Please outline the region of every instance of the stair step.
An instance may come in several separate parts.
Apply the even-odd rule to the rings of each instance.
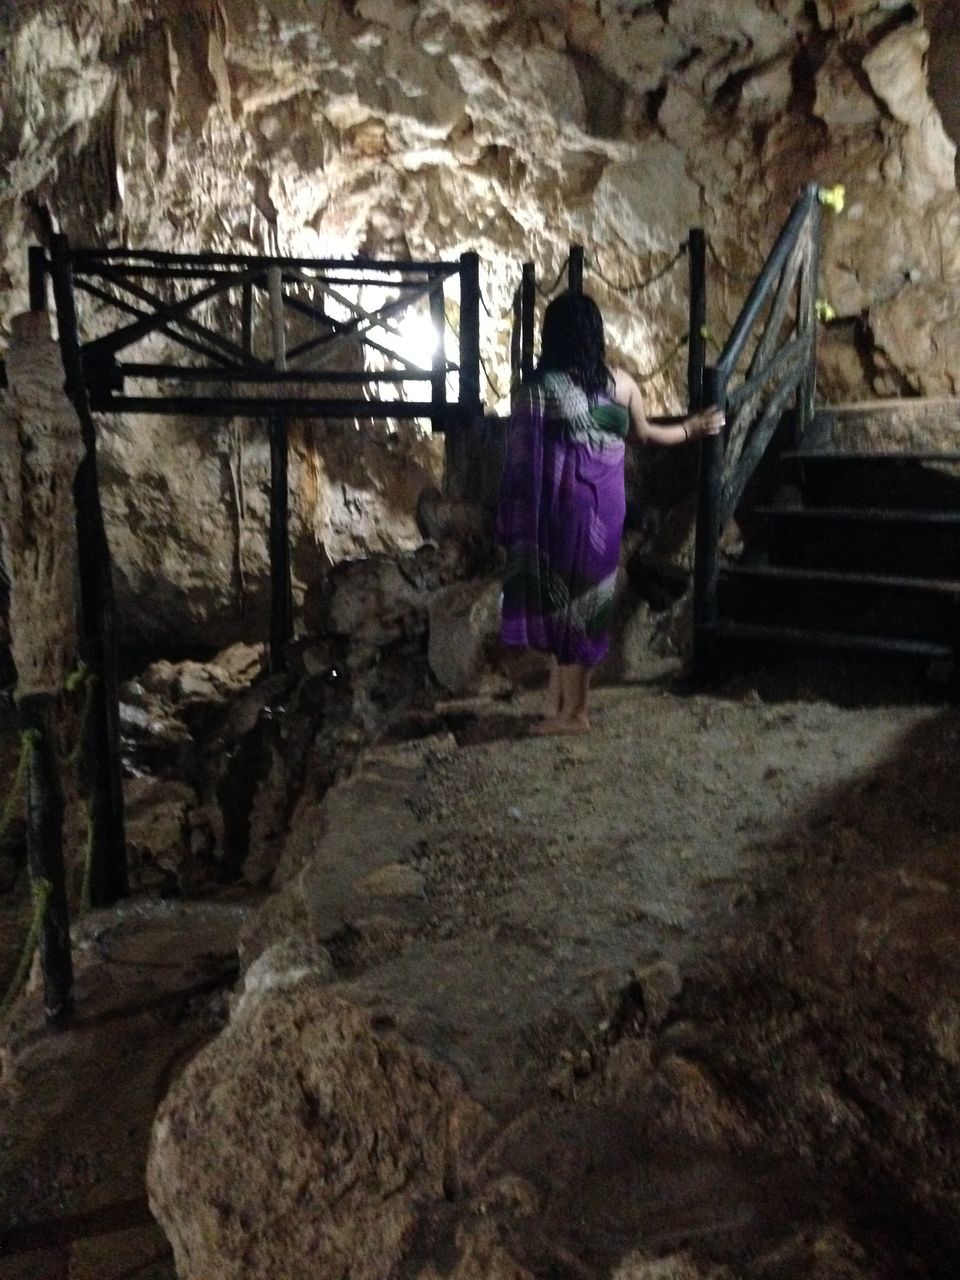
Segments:
[[[864,634],[745,623],[722,619],[706,629],[722,642],[741,642],[873,655],[922,659],[928,661],[952,660],[954,655],[953,646],[924,640],[900,637],[881,637]]]
[[[846,573],[829,569],[800,568],[765,564],[728,566],[721,570],[718,589],[720,614],[733,620],[754,624],[807,628],[910,639],[924,639],[951,644],[960,636],[960,580],[907,577],[899,575],[864,573]]]
[[[948,580],[960,577],[960,510],[954,511],[871,507],[779,505],[754,508],[754,517],[766,525],[769,562],[790,567],[935,580]]]
[[[792,505],[767,505],[754,508],[754,514],[770,517],[816,521],[849,521],[862,523],[934,525],[960,528],[960,510],[927,510],[920,508],[861,507],[857,506],[806,506]]]
[[[848,587],[861,586],[868,588],[907,588],[914,590],[954,596],[960,601],[960,578],[924,578],[899,575],[848,572],[761,563],[725,565],[720,569],[721,576],[790,582],[830,583]]]
[[[800,449],[782,451],[780,456],[783,460],[790,461],[821,463],[848,463],[919,464],[923,465],[937,463],[956,464],[960,463],[960,452],[946,451],[915,452],[895,451],[845,451],[810,449]]]
[[[801,488],[805,504],[820,506],[853,506],[903,508],[960,509],[960,453],[875,453],[859,452],[841,453],[799,449],[782,455],[785,476]]]

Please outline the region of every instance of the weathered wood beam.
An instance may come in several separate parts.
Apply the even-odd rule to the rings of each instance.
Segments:
[[[352,397],[336,398],[286,397],[282,399],[250,396],[135,396],[106,393],[91,401],[91,407],[98,412],[162,414],[220,418],[232,416],[255,417],[270,416],[278,413],[287,418],[303,417],[429,419],[432,411],[432,401],[391,400],[385,401]]]
[[[718,369],[726,382],[732,373],[743,351],[747,338],[794,245],[796,238],[816,199],[817,186],[812,183],[796,202],[773,248],[741,310],[717,364]]]
[[[796,242],[785,263],[775,292],[765,327],[747,369],[746,380],[750,379],[769,359],[780,343],[782,330],[789,308],[793,291],[809,248],[809,218],[799,231]]]
[[[809,246],[802,270],[798,307],[800,329],[810,336],[810,354],[808,366],[798,392],[795,444],[799,444],[813,420],[815,409],[815,402],[817,367],[818,321],[816,306],[819,284],[820,261],[822,240],[822,208],[818,199],[812,207],[809,224]]]
[[[584,267],[585,263],[585,253],[583,245],[573,245],[570,249],[568,261],[568,291],[573,294],[583,294]]]
[[[330,335],[324,335],[312,341],[314,348],[321,348],[324,356],[353,339],[358,337],[372,344],[372,340],[364,338],[364,324],[369,328],[377,327],[385,319],[401,313],[421,298],[428,297],[438,290],[442,291],[445,278],[441,276],[430,281],[419,288],[412,297],[402,298],[386,305],[371,315],[366,314],[341,324],[337,332]],[[304,349],[305,344],[301,344],[300,352]]]
[[[153,314],[86,344],[84,348],[85,354],[95,357],[113,354],[153,333],[162,326],[174,322],[183,324],[193,332],[201,332],[206,339],[242,360],[245,354],[238,345],[188,316],[189,311],[238,285],[242,286],[247,280],[254,281],[260,273],[252,270],[213,284],[174,303],[165,303],[147,290],[142,289],[118,274],[105,269],[100,273],[106,279],[155,308]]]
[[[48,270],[46,250],[40,246],[30,246],[28,250],[28,267],[29,301],[30,310],[34,312],[46,312],[48,304],[47,274]]]
[[[81,278],[75,278],[74,283],[75,288],[111,305],[127,314],[144,317],[148,314],[90,282]],[[185,348],[208,359],[219,361],[226,366],[231,366],[233,362],[223,353],[176,332],[167,326],[161,326],[158,331],[163,333]]]
[[[435,336],[435,345],[432,357],[431,399],[433,406],[433,413],[431,417],[431,428],[439,433],[444,431],[445,427],[447,360],[446,362],[446,317],[443,291],[439,290],[430,295],[429,304],[431,321]]]
[[[292,601],[289,538],[289,445],[286,416],[276,411],[270,416],[270,518],[269,539],[271,586],[270,669],[274,674],[286,670],[286,648],[292,636]],[[286,372],[286,348],[283,286],[281,268],[274,266],[267,271],[274,370],[281,375]]]
[[[722,490],[725,440],[722,432],[717,435],[703,438],[700,443],[698,498],[695,538],[695,555],[693,597],[694,646],[693,663],[695,679],[704,680],[711,676],[712,654],[710,630],[717,617],[717,591],[719,571],[719,548],[721,528]],[[705,403],[717,405],[723,411],[726,407],[726,381],[721,369],[708,367],[705,371],[703,392]]]
[[[687,397],[688,409],[692,413],[705,407],[703,399],[703,382],[706,354],[706,338],[705,334],[707,303],[706,238],[703,228],[691,228],[688,237],[689,297],[687,382]]]
[[[433,375],[431,369],[415,369],[414,373],[403,370],[386,370],[378,372],[369,370],[312,370],[289,368],[284,371],[243,369],[237,366],[222,368],[171,365],[163,363],[139,362],[118,362],[115,367],[118,374],[127,377],[177,381],[264,385],[362,383],[388,382],[393,383],[430,381]]]
[[[279,266],[284,270],[296,268],[311,270],[351,269],[360,271],[401,272],[421,272],[431,275],[457,273],[461,264],[455,261],[433,260],[385,260],[358,256],[348,259],[321,259],[204,253],[193,254],[141,249],[79,247],[71,251],[72,261],[76,268],[85,270],[99,263],[126,260],[131,263],[141,262],[164,265],[196,264],[209,267],[232,266],[246,270],[252,268],[262,271],[273,266]]]
[[[798,388],[803,376],[804,365],[801,360],[783,379],[771,398],[745,445],[735,470],[724,483],[721,504],[721,528],[732,518],[748,483],[769,445],[790,399]]]
[[[739,467],[742,454],[746,452],[746,445],[753,437],[756,415],[771,384],[781,385],[785,380],[797,381],[803,374],[810,351],[809,335],[799,334],[784,346],[768,365],[735,392],[727,395],[727,447],[724,456],[724,485]],[[776,387],[772,392],[776,397]]]
[[[520,296],[521,336],[520,369],[522,381],[526,382],[532,377],[534,370],[535,319],[536,305],[536,268],[534,262],[525,262],[522,267]]]
[[[769,362],[748,381],[743,383],[734,390],[728,393],[727,407],[728,419],[744,407],[751,416],[754,406],[750,403],[755,400],[771,382],[780,378],[783,373],[794,365],[798,357],[803,357],[809,350],[809,336],[802,333],[791,338]]]
[[[462,407],[479,414],[481,405],[480,384],[480,344],[479,339],[480,311],[479,256],[476,252],[467,252],[461,255],[460,268],[461,297],[460,304],[460,370],[459,401]]]

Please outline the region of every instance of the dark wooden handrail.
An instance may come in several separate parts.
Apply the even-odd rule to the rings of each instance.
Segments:
[[[775,286],[790,253],[794,248],[812,209],[816,208],[818,186],[811,184],[796,202],[735,323],[716,365],[718,371],[725,380],[730,377],[740,358],[765,301]]]
[[[717,404],[727,415],[726,431],[701,443],[694,577],[694,670],[699,679],[710,675],[712,628],[716,621],[720,539],[723,527],[731,520],[752,476],[773,439],[790,399],[797,397],[796,438],[800,437],[812,418],[816,359],[816,288],[819,263],[820,216],[819,185],[808,185],[793,207],[736,320],[716,364],[704,373],[704,402]],[[754,349],[743,383],[731,392],[729,384],[769,299],[770,307],[765,326]],[[796,317],[786,341],[781,335],[797,285]]]

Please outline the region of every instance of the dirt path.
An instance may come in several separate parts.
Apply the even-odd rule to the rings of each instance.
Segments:
[[[304,791],[286,853],[287,884],[244,935],[246,959],[307,921],[333,960],[336,987],[458,1071],[468,1090],[507,1125],[498,1159],[539,1186],[544,1210],[514,1251],[560,1251],[557,1276],[606,1274],[634,1241],[654,1250],[700,1248],[720,1261],[771,1256],[815,1215],[815,1178],[791,1171],[791,1121],[783,1098],[770,1102],[765,1120],[721,1091],[752,1093],[765,1034],[736,981],[769,963],[755,1005],[787,1036],[782,984],[794,965],[791,990],[830,985],[816,965],[828,964],[801,930],[826,903],[837,906],[830,937],[855,937],[868,906],[856,900],[860,868],[937,904],[953,891],[942,867],[908,889],[919,832],[937,857],[960,827],[942,803],[956,740],[952,714],[928,705],[843,709],[822,701],[766,703],[756,696],[692,696],[655,681],[597,691],[593,734],[584,739],[537,739],[526,733],[535,707],[532,697],[441,706],[420,740],[386,740],[363,756],[354,774],[318,801]],[[0,1261],[1,1280],[87,1280],[83,1251],[111,1230],[107,1220],[56,1253],[22,1252],[33,1241],[10,1225],[75,1221],[102,1205],[142,1205],[141,1164],[151,1099],[188,1047],[216,1029],[217,1011],[181,992],[194,981],[222,979],[236,914],[198,931],[184,913],[183,931],[118,935],[141,979],[155,947],[175,948],[194,937],[168,993],[178,1014],[171,1021],[147,1011],[163,984],[143,991],[144,1013],[124,994],[109,1057],[88,1028],[54,1040],[34,1039],[18,1059],[0,1112],[2,1175],[23,1192],[13,1215],[6,1204],[6,1241],[19,1251]],[[898,1275],[897,1271],[818,1271],[787,1251],[783,1270],[742,1270],[737,1276]],[[170,1275],[149,1229],[138,1259],[115,1275]],[[639,1156],[623,1157],[623,1135],[636,1131]],[[91,993],[106,972],[91,961],[85,980]],[[104,1159],[104,1134],[118,1142],[122,1158]],[[813,1128],[824,1122],[811,1105],[797,1111]],[[735,1067],[722,1065],[726,1041],[737,1043]],[[801,937],[771,960],[768,943]],[[776,1144],[761,1138],[762,1124],[784,1131]],[[820,1015],[811,998],[804,1036]],[[38,1104],[47,1120],[40,1126],[28,1117]],[[44,1256],[59,1269],[30,1270]],[[852,1017],[861,1040],[872,1031]],[[845,1053],[836,1028],[834,1058]]]
[[[495,703],[456,706],[461,722],[454,734],[393,749],[398,760],[416,761],[411,782],[395,803],[414,807],[423,825],[414,850],[390,848],[390,822],[385,816],[381,861],[409,865],[422,877],[425,900],[411,910],[408,933],[395,922],[376,946],[380,913],[360,896],[344,910],[343,924],[367,939],[350,992],[393,1013],[408,1033],[459,1069],[474,1097],[508,1111],[539,1081],[550,1054],[579,1031],[586,1035],[610,1014],[609,1004],[633,971],[664,961],[682,973],[743,928],[737,913],[756,896],[756,881],[769,873],[768,850],[789,835],[801,835],[809,814],[837,787],[867,777],[894,753],[903,736],[939,713],[928,708],[845,710],[824,703],[765,705],[754,694],[739,700],[683,695],[657,685],[598,690],[590,737],[539,739],[525,733],[537,703],[528,696],[506,709]],[[329,858],[330,871],[339,875],[343,862],[339,839],[328,831],[313,860],[314,873]],[[324,881],[314,881],[314,893],[326,897]]]

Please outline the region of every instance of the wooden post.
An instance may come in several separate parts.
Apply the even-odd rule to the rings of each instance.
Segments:
[[[705,329],[707,304],[706,287],[706,238],[703,228],[690,228],[688,246],[689,280],[689,327],[687,381],[688,412],[696,412],[704,407],[703,394],[703,385],[706,351]]]
[[[521,286],[514,290],[512,305],[512,321],[510,347],[511,361],[511,390],[515,389],[522,378],[522,332],[523,316],[522,293]]]
[[[288,480],[289,457],[287,422],[284,415],[279,412],[270,416],[270,526],[269,539],[271,583],[270,669],[273,674],[286,670],[286,647],[292,635],[292,612],[289,541]],[[274,368],[282,373],[286,370],[286,352],[283,308],[282,275],[280,267],[271,267],[268,272],[268,287],[270,299]]]
[[[248,356],[252,355],[253,349],[253,283],[248,281],[243,284],[241,291],[241,343],[244,353]]]
[[[536,307],[536,269],[533,262],[524,262],[522,270],[521,297],[521,379],[524,383],[531,378],[534,368],[535,315]]]
[[[467,417],[479,416],[481,411],[480,394],[480,350],[479,335],[480,313],[479,256],[474,252],[465,252],[460,257],[461,296],[460,313],[460,379],[459,402]]]
[[[431,321],[436,340],[432,358],[431,395],[432,410],[431,417],[432,432],[443,433],[446,425],[446,356],[445,337],[446,321],[443,290],[442,286],[430,293],[429,301]]]
[[[579,245],[572,245],[570,251],[568,265],[568,289],[571,294],[583,294],[583,285],[585,254],[583,246]]]
[[[718,580],[721,507],[725,437],[723,432],[703,438],[700,444],[700,464],[695,546],[693,613],[694,636],[693,659],[694,676],[698,681],[710,678],[713,665],[713,640],[711,629],[717,618],[717,584]],[[726,381],[715,367],[705,369],[703,393],[705,404],[726,408]]]
[[[46,693],[32,693],[17,700],[21,731],[31,737],[27,780],[27,848],[30,877],[34,892],[44,902],[39,941],[43,977],[45,1018],[49,1026],[61,1028],[69,1024],[73,1013],[73,978],[69,915],[65,878],[62,831],[64,807],[57,748],[57,696]]]
[[[799,329],[808,333],[810,342],[807,368],[798,390],[796,423],[794,444],[798,445],[812,423],[815,411],[818,321],[816,306],[818,288],[822,230],[822,209],[818,199],[814,199],[811,205],[807,231],[808,241],[805,258],[801,271],[798,307]]]
[[[91,853],[90,894],[91,906],[106,907],[126,894],[128,885],[122,779],[116,615],[109,550],[99,493],[96,430],[90,409],[80,347],[68,241],[65,236],[55,235],[51,247],[51,270],[65,376],[65,389],[79,416],[85,452],[74,483],[80,592],[80,657],[93,673],[94,683],[83,751],[85,781],[90,790]]]
[[[45,248],[38,246],[29,246],[28,253],[29,303],[31,312],[45,312],[47,308],[47,264]]]

